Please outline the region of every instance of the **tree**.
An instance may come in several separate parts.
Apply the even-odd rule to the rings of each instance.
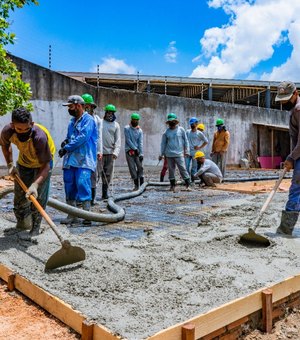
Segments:
[[[8,56],[4,46],[14,43],[15,34],[8,31],[10,24],[8,20],[10,12],[15,10],[17,8],[21,8],[28,4],[38,4],[38,2],[34,0],[0,0],[0,116],[4,115],[16,108],[22,106],[26,107],[30,110],[32,109],[32,105],[28,101],[31,96],[31,91],[29,83],[24,83],[21,78],[21,72],[18,71],[16,66]]]

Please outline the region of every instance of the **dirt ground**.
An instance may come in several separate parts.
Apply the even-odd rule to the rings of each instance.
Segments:
[[[24,242],[13,229],[16,220],[12,213],[12,194],[1,200],[0,247],[0,261],[38,285],[68,303],[91,319],[107,327],[113,332],[131,340],[144,339],[161,330],[205,312],[230,301],[299,273],[300,269],[299,227],[295,232],[295,236],[289,239],[277,236],[275,232],[280,219],[280,212],[284,207],[287,197],[285,190],[277,193],[257,231],[272,240],[270,248],[248,248],[238,244],[238,236],[247,231],[266,199],[267,194],[250,194],[196,188],[191,193],[180,188],[177,193],[170,193],[167,187],[148,187],[144,195],[119,203],[126,211],[125,221],[110,224],[93,223],[91,227],[78,225],[70,229],[58,224],[65,214],[49,208],[48,212],[58,226],[63,236],[86,250],[87,258],[83,263],[45,273],[44,264],[49,257],[60,248],[59,242],[47,225],[43,223],[43,233],[37,237],[36,243]],[[116,194],[130,191],[132,184],[127,173],[117,172],[113,189]],[[52,177],[51,196],[64,200],[61,175]],[[94,211],[105,211],[105,203],[99,202]],[[148,172],[148,179],[154,180],[159,175]],[[151,227],[152,232],[144,232]]]
[[[9,339],[14,340],[38,340],[42,339],[49,340],[58,339],[63,340],[80,339],[79,335],[36,305],[30,300],[19,293],[15,291],[11,292],[7,291],[6,286],[2,280],[0,280],[0,340],[5,340]]]
[[[298,309],[294,309],[291,313],[280,321],[276,322],[271,333],[269,334],[264,334],[257,330],[254,331],[250,334],[242,338],[245,340],[287,340],[285,339],[300,340],[300,312]]]

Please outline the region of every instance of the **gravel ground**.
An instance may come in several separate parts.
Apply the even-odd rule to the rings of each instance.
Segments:
[[[113,224],[95,223],[89,228],[79,225],[71,229],[58,225],[61,234],[75,245],[83,247],[87,254],[87,259],[82,263],[44,273],[44,264],[49,257],[60,248],[59,242],[49,227],[43,223],[43,233],[36,238],[37,244],[20,240],[17,234],[10,230],[14,225],[11,194],[2,199],[0,234],[0,261],[12,268],[46,290],[62,299],[87,316],[127,339],[143,339],[163,329],[188,319],[234,299],[297,274],[300,270],[299,229],[295,233],[295,238],[276,237],[275,231],[287,198],[287,193],[277,193],[257,231],[272,240],[270,248],[248,248],[237,243],[238,236],[246,232],[257,215],[267,196],[263,194],[257,196],[206,189],[195,188],[192,192],[184,191],[182,187],[177,193],[170,193],[167,188],[149,187],[143,195],[119,204],[127,209],[125,221]],[[127,192],[133,187],[126,171],[116,171],[114,192]],[[63,199],[62,177],[58,174],[52,177],[52,196]],[[49,208],[48,212],[57,224],[64,214]],[[93,210],[104,212],[105,204],[101,201]],[[148,170],[147,177],[152,180],[158,176]],[[152,228],[152,232],[144,232],[148,227]]]

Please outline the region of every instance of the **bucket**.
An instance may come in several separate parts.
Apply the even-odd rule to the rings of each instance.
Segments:
[[[258,160],[261,166],[261,168],[269,169],[276,168],[280,168],[280,163],[282,162],[282,158],[279,156],[274,156],[273,159],[273,167],[272,164],[272,157],[270,156],[260,156],[259,155]]]

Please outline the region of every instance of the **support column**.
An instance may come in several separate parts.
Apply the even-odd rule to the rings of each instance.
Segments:
[[[211,85],[213,84],[210,84],[208,90],[208,98],[211,102],[212,101],[213,95],[213,90]]]
[[[271,98],[270,87],[269,85],[266,91],[265,98],[265,106],[266,108],[270,108],[271,106]]]

